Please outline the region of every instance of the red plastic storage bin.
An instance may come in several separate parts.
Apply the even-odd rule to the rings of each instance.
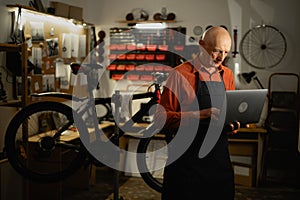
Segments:
[[[164,66],[162,65],[156,65],[158,66],[154,66],[154,70],[157,71],[164,71]]]
[[[128,74],[126,77],[127,80],[139,80],[140,76],[141,75],[135,74]]]
[[[167,51],[168,49],[168,45],[158,45],[158,49],[161,51]]]
[[[128,45],[125,44],[117,44],[116,49],[119,50],[126,50],[126,46]]]
[[[130,71],[135,69],[135,65],[131,64],[127,65],[126,66],[126,70]]]
[[[136,54],[126,54],[126,59],[129,60],[135,60],[136,56]]]
[[[147,50],[150,51],[155,51],[157,47],[157,45],[149,44],[147,45],[146,46]]]
[[[117,50],[117,44],[110,44],[109,46],[109,50]]]
[[[136,47],[137,50],[141,50],[142,51],[146,50],[146,46],[143,44],[137,44]]]
[[[135,44],[127,44],[127,50],[132,51],[137,49],[135,48],[137,48]]]
[[[144,69],[146,70],[144,71],[153,71],[154,67],[155,66],[150,65],[146,65]]]
[[[119,54],[118,56],[117,54],[117,59],[120,60],[125,60],[126,58],[126,54]]]
[[[121,74],[113,74],[112,77],[113,80],[119,80],[123,79],[123,76],[125,75]]]
[[[149,61],[153,61],[155,56],[154,54],[146,54],[145,57],[145,59]]]
[[[168,66],[164,66],[164,71],[170,71],[172,68]]]
[[[156,54],[156,60],[161,61],[165,60],[166,55],[164,54]]]
[[[116,64],[112,64],[106,67],[108,68],[106,69],[111,70],[116,70],[117,65]]]
[[[109,54],[108,57],[110,60],[115,60],[117,57],[117,55],[115,54]]]
[[[147,81],[152,81],[153,80],[153,76],[151,75],[141,75],[140,78],[140,80]]]
[[[137,54],[136,56],[136,60],[144,60],[145,58],[145,54]]]
[[[121,71],[125,70],[126,69],[126,65],[119,64],[118,66],[117,64],[116,70]]]
[[[137,71],[144,71],[145,67],[146,66],[140,65],[138,66],[136,66],[135,69]]]

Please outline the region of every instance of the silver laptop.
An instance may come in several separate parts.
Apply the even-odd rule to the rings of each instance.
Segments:
[[[265,102],[268,90],[269,89],[249,89],[245,90],[234,90],[226,91],[227,105],[227,107],[225,123],[233,122],[236,120],[243,124],[255,123],[259,122],[261,115],[262,110]]]

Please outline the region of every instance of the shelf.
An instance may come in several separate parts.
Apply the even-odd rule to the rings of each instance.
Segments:
[[[19,13],[21,16],[20,20],[23,25],[20,35],[29,35],[32,39],[32,43],[30,47],[27,46],[27,42],[23,41],[21,45],[9,44],[0,44],[0,51],[16,51],[12,53],[20,52],[20,58],[22,66],[19,67],[12,62],[6,65],[10,68],[18,68],[18,73],[13,74],[13,99],[17,99],[16,96],[20,94],[22,102],[21,107],[31,104],[34,100],[27,95],[31,93],[41,93],[46,91],[45,87],[43,87],[43,83],[49,83],[51,90],[59,91],[68,93],[72,93],[73,87],[71,84],[63,85],[59,78],[56,77],[55,62],[57,58],[61,58],[62,62],[67,65],[72,62],[79,62],[81,63],[92,49],[92,44],[96,42],[93,29],[91,28],[92,24],[81,21],[83,20],[70,19],[70,18],[47,13],[36,10],[28,6],[24,6],[19,4],[10,4],[5,8],[14,16]],[[63,35],[60,33],[71,33],[77,36],[74,42],[79,47],[78,52],[84,51],[84,53],[73,54],[73,52],[68,53],[65,57],[61,50],[63,47]],[[36,67],[32,70],[28,68],[28,58],[32,57],[35,49],[39,50],[40,54],[38,67]],[[40,32],[37,36],[33,31],[33,24],[30,22],[37,22],[42,24],[43,28],[39,29]],[[0,103],[0,105],[10,105],[14,103]],[[53,35],[48,31],[52,29],[55,31]],[[80,47],[79,44],[83,38],[85,40]],[[12,57],[16,55],[10,54],[6,57]],[[54,101],[63,101],[55,98]],[[16,20],[12,16],[11,21]],[[34,61],[33,65],[37,65]],[[18,78],[22,76],[22,80]],[[53,41],[54,46],[51,45]],[[22,71],[20,73],[20,67]],[[46,100],[47,98],[42,98]]]
[[[107,69],[110,73],[110,78],[114,80],[126,79],[134,81],[132,80],[152,81],[154,77],[151,74],[155,72],[169,73],[170,69],[178,65],[177,61],[178,61],[183,51],[185,44],[185,38],[181,36],[187,31],[184,27],[177,28],[163,29],[156,28],[150,29],[143,29],[121,28],[115,27],[110,29],[110,41],[108,58],[111,62]],[[118,21],[122,23],[131,23],[140,22],[144,23],[159,22],[176,22],[173,20],[157,20],[137,21],[131,20],[133,21]],[[184,32],[175,31],[177,30],[183,31]]]
[[[22,101],[20,100],[9,100],[5,102],[0,102],[0,106],[11,107],[20,107],[22,105]]]
[[[11,52],[20,52],[21,56],[21,66],[23,74],[22,75],[22,83],[22,94],[26,94],[28,85],[27,80],[25,83],[25,81],[27,77],[27,70],[24,70],[28,68],[27,61],[28,54],[27,47],[27,43],[19,44],[0,43],[0,51]],[[16,99],[12,100],[8,100],[7,102],[0,102],[0,106],[15,107],[24,107],[27,103],[27,98],[25,95],[21,95],[21,100]]]
[[[35,9],[35,8],[28,6],[19,4],[11,5],[13,4],[8,4],[7,7],[12,8],[18,7],[21,8],[33,11],[38,12],[40,12]]]
[[[0,43],[0,51],[7,51],[14,52],[18,52],[22,51],[22,46],[19,44],[12,44],[4,43]]]
[[[65,17],[52,14],[39,11],[32,7],[24,5],[17,4],[13,5],[12,4],[8,4],[7,7],[12,9],[15,10],[16,8],[20,8],[26,10],[28,12],[40,15],[48,16],[52,17],[51,16],[56,18],[60,18],[68,21],[71,20],[75,24],[84,24],[82,23],[89,25],[93,25],[90,23],[85,22],[82,20],[73,19]]]
[[[258,139],[230,139],[229,137],[228,141],[230,142],[245,143],[258,143]]]
[[[161,22],[170,23],[175,23],[178,21],[174,20],[121,20],[116,22],[121,23],[125,23],[129,24],[134,23],[163,23]]]

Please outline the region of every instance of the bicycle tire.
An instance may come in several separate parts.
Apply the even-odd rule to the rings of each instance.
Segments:
[[[18,112],[9,123],[5,137],[5,149],[8,160],[14,169],[25,178],[36,181],[43,182],[52,182],[61,180],[73,174],[82,167],[87,155],[80,141],[75,140],[69,141],[63,141],[62,137],[54,138],[53,136],[57,131],[61,129],[63,133],[68,134],[65,130],[69,130],[70,127],[74,127],[74,124],[72,108],[62,103],[54,102],[39,102],[28,105]],[[70,122],[70,126],[62,127],[63,122]],[[55,124],[55,119],[61,120],[59,122]],[[44,122],[42,127],[40,122]],[[41,131],[44,135],[40,135]]]
[[[284,57],[286,53],[287,45],[286,39],[282,32],[281,32],[276,28],[272,26],[268,25],[259,25],[247,31],[243,37],[240,43],[240,50],[242,58],[251,66],[258,69],[268,69],[273,67],[277,65],[281,62]]]
[[[163,168],[158,167],[158,169],[153,168],[148,166],[151,162],[152,161],[155,161],[156,157],[152,157],[152,156],[148,154],[157,150],[153,144],[155,144],[155,141],[164,141],[163,146],[167,145],[166,144],[166,141],[161,139],[162,138],[158,138],[154,135],[155,136],[144,138],[142,138],[138,144],[137,151],[137,165],[140,172],[140,174],[145,183],[153,189],[158,192],[162,193],[163,181]],[[167,153],[165,150],[165,155],[159,154],[160,158],[165,165],[167,157]],[[162,143],[161,142],[159,146],[158,144],[158,149],[162,149]],[[152,158],[152,160],[150,159],[150,162],[146,161],[148,157]],[[156,175],[159,174],[158,176]]]

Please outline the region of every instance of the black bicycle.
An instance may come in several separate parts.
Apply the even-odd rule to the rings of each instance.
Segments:
[[[160,100],[161,86],[167,75],[162,73],[152,73],[156,80],[149,87],[147,92],[143,93],[132,94],[131,100],[150,98],[150,100],[133,115],[130,120],[125,121],[117,120],[113,120],[114,127],[113,131],[106,133],[102,130],[104,125],[100,123],[103,119],[111,119],[113,106],[115,110],[120,98],[117,94],[107,98],[93,98],[93,88],[96,88],[98,83],[97,71],[102,67],[97,64],[81,64],[72,63],[71,66],[73,75],[82,73],[87,75],[88,87],[86,96],[80,97],[65,93],[51,92],[36,94],[31,95],[37,98],[42,97],[59,97],[72,103],[72,106],[62,102],[48,101],[35,102],[21,109],[13,118],[8,126],[5,137],[5,151],[9,161],[15,170],[23,176],[29,179],[40,182],[59,181],[73,174],[84,165],[93,161],[99,164],[98,157],[90,153],[91,149],[96,145],[100,144],[105,146],[111,142],[116,145],[116,141],[128,131],[132,132],[135,131],[142,135],[152,130],[150,123],[146,129],[137,128],[133,125],[142,119]],[[101,120],[95,109],[97,105],[105,106],[106,110],[101,116]],[[152,138],[143,138],[140,142],[147,146],[150,143],[143,143],[146,139],[150,141]],[[154,189],[160,191],[146,180],[146,183]],[[99,156],[105,156],[107,152],[100,152]],[[147,150],[146,146],[141,152]],[[141,177],[145,178],[144,172]],[[92,141],[101,141],[100,143]],[[145,161],[141,164],[147,164]]]

